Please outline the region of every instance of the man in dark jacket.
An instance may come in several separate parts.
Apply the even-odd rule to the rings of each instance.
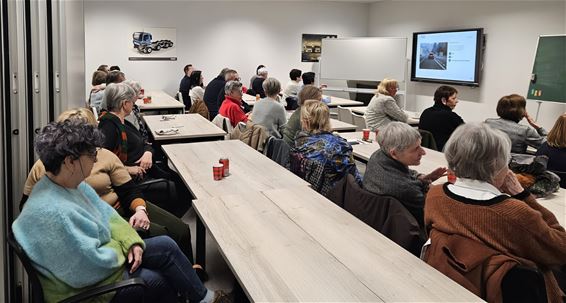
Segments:
[[[182,100],[185,105],[186,109],[189,109],[191,105],[190,102],[189,92],[190,90],[190,76],[193,70],[193,68],[192,64],[189,64],[184,67],[184,71],[185,75],[182,79],[179,86],[179,92],[181,93],[183,100]]]
[[[203,99],[208,108],[210,115],[211,121],[218,114],[218,110],[220,106],[218,103],[218,98],[219,94],[224,92],[224,87],[226,83],[225,77],[227,72],[232,70],[228,68],[224,68],[217,77],[210,81],[206,87]]]

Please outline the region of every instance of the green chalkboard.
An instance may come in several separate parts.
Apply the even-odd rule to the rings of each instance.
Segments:
[[[540,36],[537,48],[527,99],[566,103],[566,35],[558,35],[554,36]]]

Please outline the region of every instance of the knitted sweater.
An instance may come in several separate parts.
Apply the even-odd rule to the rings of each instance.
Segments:
[[[482,243],[504,254],[517,259],[523,264],[531,267],[534,262],[544,274],[549,302],[562,302],[562,293],[549,267],[566,265],[566,232],[551,212],[539,204],[534,197],[526,192],[518,195],[514,198],[506,195],[497,196],[489,200],[473,200],[459,196],[451,192],[446,184],[431,187],[426,198],[425,209],[425,224],[430,229],[437,230],[446,234],[454,234],[463,236]]]
[[[287,122],[285,108],[277,101],[268,97],[261,100],[254,105],[252,115],[252,119],[254,123],[262,125],[268,129],[269,135],[281,138],[281,136],[279,132],[279,128]]]
[[[378,94],[373,97],[368,105],[365,115],[367,125],[370,130],[374,131],[388,124],[393,121],[407,122],[408,116],[398,105],[396,101],[393,97],[386,95]]]
[[[84,181],[75,189],[61,187],[45,176],[35,186],[25,208],[12,225],[15,238],[22,247],[38,271],[46,302],[57,302],[78,293],[85,287],[96,285],[104,285],[121,280],[128,251],[132,245],[138,244],[144,247],[144,242],[129,225],[113,208],[99,198],[95,191]]]

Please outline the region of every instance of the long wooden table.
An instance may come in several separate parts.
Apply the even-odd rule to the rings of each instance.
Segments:
[[[420,113],[412,111],[404,110],[404,112],[408,115],[409,119],[407,123],[413,125],[418,125],[420,121]],[[349,107],[349,108],[353,113],[361,115],[364,116],[367,109],[367,106],[355,106],[353,107]]]
[[[207,119],[198,114],[178,114],[176,115],[144,115],[143,118],[154,141],[160,144],[191,142],[207,140],[222,140],[226,134],[224,130],[215,125]],[[170,129],[178,129],[177,133],[171,133],[159,134],[159,130]]]
[[[152,96],[152,102],[145,104],[142,99],[137,99],[136,104],[140,109],[140,111],[157,111],[165,113],[181,113],[184,111],[185,105],[181,102],[172,97],[161,90],[145,90],[145,96]]]
[[[252,302],[483,302],[481,299],[406,251],[384,236],[311,189],[303,186],[290,189],[286,188],[265,190],[256,192],[250,191],[245,195],[227,195],[193,202],[195,209],[217,242],[222,253]]]
[[[363,102],[332,96],[327,95],[323,95],[323,97],[328,98],[330,98],[330,103],[327,104],[330,108],[340,106],[345,107],[360,106],[364,104]]]
[[[330,122],[332,131],[341,132],[352,132],[356,131],[357,126],[349,123],[338,120],[339,119],[330,118]],[[294,111],[290,110],[285,112],[288,120],[291,115],[292,115]]]

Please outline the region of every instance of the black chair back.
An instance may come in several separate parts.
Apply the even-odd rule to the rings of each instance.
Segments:
[[[501,283],[501,287],[503,303],[547,303],[547,297],[544,278],[541,272],[535,268],[531,268],[519,265],[518,265],[507,272]]]
[[[16,241],[12,231],[8,232],[8,237],[7,241],[9,245],[18,257],[24,268],[28,276],[28,278],[31,284],[31,302],[36,303],[44,303],[44,296],[41,284],[35,268],[33,266],[31,261],[26,254],[21,246]]]
[[[293,96],[290,96],[285,99],[285,100],[287,104],[286,106],[286,110],[295,110],[299,107],[298,104],[298,98]]]

